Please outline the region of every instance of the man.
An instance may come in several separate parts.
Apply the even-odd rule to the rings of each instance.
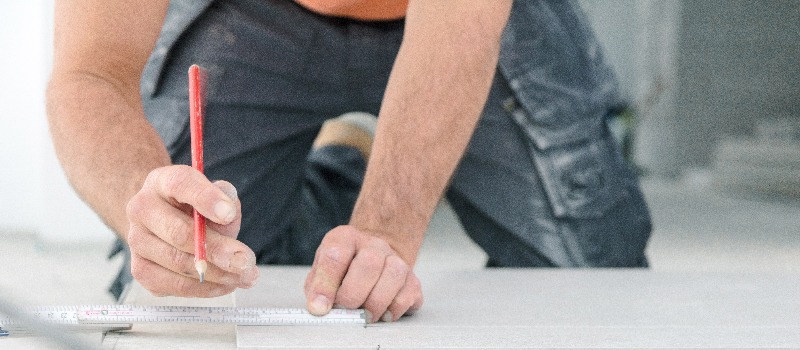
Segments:
[[[73,186],[130,247],[132,276],[154,294],[205,297],[221,295],[254,285],[258,275],[255,263],[312,263],[304,288],[310,313],[325,314],[334,305],[366,308],[375,320],[392,321],[422,306],[421,287],[412,269],[426,228],[438,200],[445,192],[469,235],[488,252],[490,266],[646,266],[644,251],[651,227],[635,176],[627,169],[605,127],[604,119],[617,100],[615,80],[575,3],[560,1],[418,1],[346,0],[141,1],[61,0],[56,3],[55,65],[48,93],[49,120],[58,155]],[[206,177],[185,166],[188,161],[186,70],[194,62],[210,69],[206,130]],[[209,218],[208,251],[210,266],[203,285],[193,269],[191,207]],[[350,111],[362,111],[380,115],[372,147],[341,140],[363,128],[369,118],[348,116],[337,119],[330,128],[343,137],[321,136],[311,148],[323,121]]]

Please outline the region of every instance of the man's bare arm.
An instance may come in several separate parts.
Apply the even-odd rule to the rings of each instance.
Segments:
[[[498,60],[501,34],[508,20],[512,1],[421,1],[411,1],[406,18],[405,35],[388,84],[381,111],[375,140],[364,183],[349,225],[332,230],[323,240],[306,283],[306,295],[310,312],[317,314],[326,313],[335,302],[346,307],[364,307],[373,314],[373,319],[394,320],[406,312],[421,307],[422,299],[420,285],[412,270],[426,229],[436,205],[466,148],[486,101]]]
[[[414,1],[409,7],[405,37],[391,76],[382,107],[373,151],[363,187],[350,223],[359,229],[371,232],[384,232],[385,237],[409,264],[413,265],[425,231],[435,207],[465,149],[483,109],[497,64],[501,34],[508,18],[511,1],[472,1],[468,2],[428,1]]]
[[[170,159],[163,144],[155,131],[144,117],[139,90],[141,72],[158,36],[169,1],[58,0],[55,5],[54,65],[47,93],[48,116],[52,138],[60,161],[70,182],[79,194],[121,238],[126,239],[129,224],[125,211],[126,202],[141,188],[145,178],[152,169],[170,164]]]
[[[172,165],[164,145],[144,116],[139,89],[142,70],[159,34],[168,4],[166,0],[152,1],[58,0],[55,11],[55,48],[54,67],[47,95],[48,114],[51,132],[59,159],[72,185],[80,195],[129,246],[131,253],[131,273],[145,288],[158,295],[209,297],[230,293],[238,287],[247,288],[254,284],[258,275],[253,251],[237,239],[242,212],[234,186],[221,180],[212,184],[206,177],[188,166]],[[193,263],[193,238],[190,212],[192,207],[208,218],[207,250],[210,264],[204,284],[200,284]]]

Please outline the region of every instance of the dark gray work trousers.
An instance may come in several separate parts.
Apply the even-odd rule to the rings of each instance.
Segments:
[[[205,138],[206,172],[209,178],[229,180],[240,192],[243,220],[239,239],[255,251],[261,264],[309,264],[321,239],[331,227],[347,223],[362,180],[365,163],[357,151],[343,147],[327,147],[310,153],[311,144],[324,121],[350,111],[378,113],[389,74],[403,36],[404,21],[368,22],[322,16],[309,11],[288,0],[173,0],[160,37],[142,76],[142,96],[146,115],[159,133],[175,163],[190,163],[187,90],[187,68],[196,62],[209,70],[208,101]],[[618,101],[616,80],[582,14],[573,1],[516,1],[503,40],[499,65],[483,115],[445,194],[467,233],[489,255],[489,266],[590,267],[645,266],[644,250],[651,230],[649,214],[634,173],[626,165],[605,126],[605,118]]]

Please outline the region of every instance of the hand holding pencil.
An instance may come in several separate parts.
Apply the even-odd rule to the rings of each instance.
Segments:
[[[189,67],[189,94],[190,116],[190,128],[192,167],[202,174],[204,172],[203,153],[203,130],[205,99],[205,85],[206,71],[196,64]],[[205,217],[198,212],[197,209],[193,209],[194,229],[194,243],[195,267],[199,275],[200,283],[204,282],[205,274],[207,270],[206,247],[206,224]]]
[[[213,297],[231,293],[237,288],[248,288],[254,285],[258,277],[254,251],[236,239],[241,223],[241,205],[233,185],[225,181],[211,182],[202,172],[202,155],[194,157],[201,162],[199,169],[183,165],[172,165],[154,169],[148,176],[139,192],[129,201],[127,210],[130,227],[128,234],[128,242],[131,252],[131,272],[135,279],[144,287],[156,295],[169,295],[187,297]],[[200,84],[191,90],[202,93]],[[202,100],[196,100],[199,104],[202,118]],[[198,66],[197,78],[202,77]],[[202,233],[195,229],[202,228]]]

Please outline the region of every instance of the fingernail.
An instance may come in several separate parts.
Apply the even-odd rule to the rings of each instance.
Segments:
[[[236,252],[231,258],[229,266],[235,268],[241,269],[243,270],[252,267],[253,265],[248,255],[243,252]]]
[[[250,267],[243,272],[240,278],[240,282],[245,285],[249,287],[251,287],[254,285],[257,278],[259,274],[258,268],[256,267]]]
[[[238,193],[235,187],[233,186],[226,186],[221,190],[233,201],[234,201],[239,198],[238,197]]]
[[[214,212],[218,219],[225,223],[229,223],[233,221],[236,215],[236,211],[235,207],[231,204],[225,201],[219,201],[214,207]]]
[[[391,312],[390,311],[386,311],[381,318],[381,321],[386,322],[392,322],[393,320],[393,316]]]
[[[374,323],[373,316],[371,312],[367,310],[364,310],[364,316],[366,323]]]
[[[331,306],[328,298],[323,295],[318,295],[312,302],[309,309],[309,312],[315,315],[323,315],[327,314],[330,310]]]

